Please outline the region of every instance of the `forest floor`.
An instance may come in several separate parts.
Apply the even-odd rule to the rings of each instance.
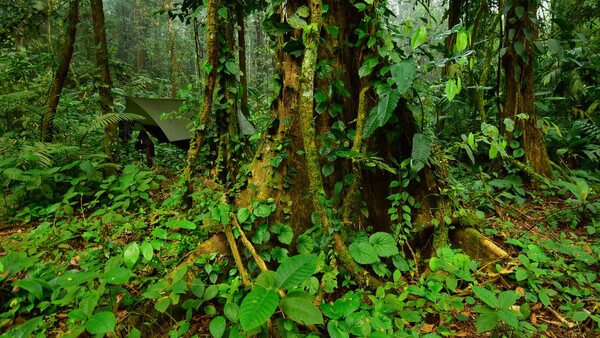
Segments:
[[[600,337],[598,332],[600,303],[600,265],[598,261],[600,254],[600,221],[590,218],[586,205],[575,204],[560,196],[538,192],[528,192],[528,198],[521,200],[520,204],[511,199],[497,199],[493,202],[496,215],[486,218],[480,231],[508,253],[509,257],[495,263],[492,269],[484,269],[481,265],[478,271],[471,271],[476,281],[465,284],[459,281],[460,286],[452,291],[434,290],[431,283],[439,279],[432,273],[426,259],[421,260],[418,269],[422,273],[405,278],[406,287],[415,287],[425,291],[409,293],[407,300],[427,299],[411,310],[420,315],[421,322],[405,322],[406,328],[414,327],[421,335],[438,334],[462,337]],[[501,296],[501,292],[513,290],[520,295],[518,305],[511,305],[510,311],[522,313],[517,324],[512,325],[509,319],[497,318],[492,330],[481,331],[481,298],[477,300],[470,287],[475,284],[485,286]],[[8,253],[4,249],[26,246],[41,222],[34,221],[27,224],[0,224],[0,259]],[[118,231],[119,235],[113,237],[113,242],[126,246],[135,240],[144,241],[144,234],[136,234],[135,223],[152,224],[151,215],[142,213],[126,219],[123,224],[128,224],[127,229]],[[67,261],[67,266],[73,266],[73,258],[85,257],[85,249],[79,241],[57,242],[62,253],[50,256]],[[215,315],[197,314],[190,318],[188,332],[210,335],[209,324]],[[63,231],[58,228],[76,223],[89,224],[92,215],[88,215],[88,219],[80,219],[76,216],[63,220],[54,220],[53,231],[56,236]],[[332,304],[346,292],[356,291],[349,285],[324,296],[324,301]],[[441,302],[444,297],[458,297],[464,308],[443,307]],[[143,294],[144,283],[130,282],[127,288],[137,295]],[[58,332],[66,325],[60,321],[67,317],[67,312],[58,311],[55,317]],[[160,320],[154,322],[155,327],[148,332],[155,332],[157,336],[167,336]],[[16,318],[9,328],[28,319],[26,313]],[[36,243],[39,253],[52,250],[43,243]],[[0,285],[10,282],[0,272]],[[159,192],[153,196],[157,198],[167,198],[165,194]],[[123,322],[128,315],[126,310],[118,320]],[[439,270],[442,275],[452,275],[452,272]],[[47,264],[62,265],[57,260]],[[7,297],[0,292],[0,297],[5,302]],[[69,254],[66,250],[80,250]]]

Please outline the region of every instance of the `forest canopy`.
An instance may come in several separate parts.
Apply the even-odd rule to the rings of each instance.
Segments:
[[[588,0],[37,0],[0,0],[0,183],[0,337],[56,336],[163,337],[311,336],[426,337],[590,337],[600,334],[600,197],[600,3]]]

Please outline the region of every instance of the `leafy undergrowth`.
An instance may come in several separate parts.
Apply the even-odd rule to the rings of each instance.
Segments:
[[[280,336],[459,337],[592,337],[600,334],[600,281],[598,277],[600,253],[600,221],[595,217],[598,203],[588,182],[578,178],[536,191],[527,191],[512,176],[502,180],[477,181],[461,192],[459,212],[473,209],[484,227],[480,229],[511,255],[495,261],[476,261],[453,247],[438,249],[434,258],[421,259],[403,252],[391,234],[358,232],[350,240],[354,258],[386,282],[381,286],[361,290],[337,261],[328,237],[314,228],[296,238],[293,255],[289,254],[294,233],[289,224],[269,224],[267,220],[276,208],[274,201],[255,202],[252,206],[237,209],[223,202],[223,193],[217,185],[206,184],[194,194],[197,209],[183,212],[177,183],[130,166],[121,177],[103,179],[94,195],[68,191],[61,202],[47,206],[29,205],[15,218],[28,221],[9,227],[1,226],[0,279],[0,337],[107,335],[128,337],[169,336],[226,336],[265,335],[277,331]],[[240,247],[244,267],[250,274],[254,286],[246,286],[225,241],[212,233],[228,224],[239,224],[233,232],[238,239],[244,231],[270,270],[262,271],[248,248]]]

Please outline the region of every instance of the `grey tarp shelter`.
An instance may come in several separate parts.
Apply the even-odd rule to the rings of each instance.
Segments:
[[[186,118],[170,119],[161,119],[162,113],[176,112],[183,103],[183,100],[171,99],[163,99],[132,97],[127,97],[126,107],[123,113],[131,113],[145,117],[139,123],[160,142],[168,142],[183,148],[188,148],[192,134],[193,117],[191,115]],[[257,132],[254,127],[240,111],[238,111],[238,124],[243,135],[252,135]]]

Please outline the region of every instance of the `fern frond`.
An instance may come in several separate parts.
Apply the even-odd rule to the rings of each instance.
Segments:
[[[96,169],[100,171],[107,172],[107,170],[114,172],[119,172],[122,168],[122,166],[116,163],[112,163],[106,162],[97,165]]]
[[[53,158],[57,155],[62,155],[67,154],[71,152],[79,150],[79,147],[75,146],[70,146],[59,144],[45,143],[41,142],[37,142],[32,145],[24,145],[22,148],[22,154],[19,158],[25,162],[38,162],[42,167],[47,168],[53,166],[55,162]]]
[[[108,113],[110,114],[101,115],[94,119],[89,127],[91,129],[102,129],[107,127],[113,124],[117,124],[122,121],[126,121],[131,122],[136,121],[140,121],[144,119],[144,117],[136,114],[126,113]]]

